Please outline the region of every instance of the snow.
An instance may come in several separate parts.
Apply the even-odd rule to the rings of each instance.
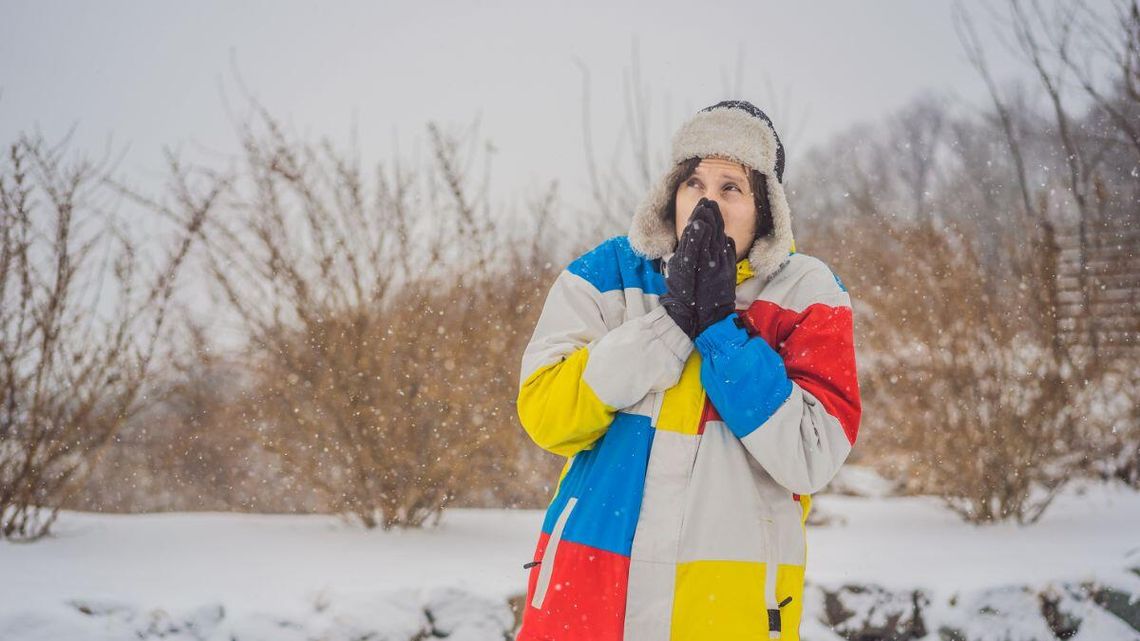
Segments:
[[[871,582],[881,586],[907,589],[920,587],[938,592],[976,589],[1007,584],[1043,585],[1051,581],[1137,581],[1126,567],[1140,567],[1140,492],[1120,486],[1074,483],[1060,493],[1035,525],[1021,526],[1012,523],[980,526],[969,525],[944,507],[936,497],[924,496],[880,499],[823,494],[813,497],[813,507],[844,521],[842,526],[808,528],[807,577],[816,583]]]
[[[425,632],[460,641],[503,640],[515,623],[506,598],[525,591],[526,572],[542,517],[542,510],[452,509],[435,528],[418,531],[368,531],[333,516],[188,513],[121,515],[63,512],[50,538],[32,543],[0,542],[0,639],[39,641],[140,638],[195,639],[408,639]],[[971,526],[944,508],[935,497],[882,496],[880,484],[863,482],[873,490],[869,496],[815,495],[812,508],[833,518],[829,526],[808,526],[807,614],[800,630],[808,641],[835,641],[839,637],[816,619],[823,610],[823,592],[847,585],[872,585],[887,591],[922,590],[931,600],[924,610],[929,640],[938,638],[938,627],[950,621],[969,638],[1052,638],[1041,617],[1037,591],[1052,590],[1066,610],[1084,619],[1076,639],[1140,639],[1123,621],[1069,593],[1069,586],[1092,580],[1136,596],[1140,591],[1140,544],[1140,492],[1118,485],[1075,484],[1062,492],[1036,525]],[[874,615],[873,602],[857,609]]]
[[[152,601],[169,606],[193,606],[209,600],[252,606],[270,606],[307,597],[321,590],[383,590],[427,586],[456,587],[503,598],[517,590],[526,575],[521,565],[531,560],[542,513],[538,511],[480,510],[450,509],[436,529],[369,531],[330,515],[266,515],[215,513],[165,513],[126,515],[63,512],[50,538],[29,544],[0,543],[0,567],[9,568],[21,581],[0,581],[0,611],[14,601],[94,596],[130,602]]]
[[[526,586],[522,565],[533,557],[534,538],[541,524],[541,511],[475,510],[449,510],[438,527],[419,531],[368,531],[333,516],[188,513],[121,515],[63,512],[51,538],[26,544],[0,542],[0,640],[50,641],[163,637],[175,639],[364,639],[369,631],[379,631],[377,639],[408,640],[421,631],[446,632],[453,641],[501,638],[515,623],[505,599]]]

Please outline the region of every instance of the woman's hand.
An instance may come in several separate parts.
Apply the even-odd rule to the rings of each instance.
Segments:
[[[676,324],[692,339],[697,335],[699,316],[697,307],[698,271],[704,255],[708,253],[709,239],[713,234],[719,214],[714,215],[715,202],[702,198],[695,208],[680,237],[676,250],[667,265],[666,283],[668,290],[659,300]],[[723,219],[721,225],[723,237]]]
[[[693,337],[697,336],[710,326],[723,319],[734,311],[736,294],[736,250],[734,240],[725,234],[724,221],[716,201],[707,201],[706,212],[712,223],[710,233],[707,234],[707,242],[703,245],[697,268],[695,306],[697,316]]]

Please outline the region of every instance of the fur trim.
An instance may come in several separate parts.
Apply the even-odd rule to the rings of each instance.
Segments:
[[[774,175],[776,170],[777,142],[773,130],[762,120],[736,108],[720,108],[700,112],[684,123],[674,136],[672,144],[672,160],[675,164],[689,158],[714,156],[728,158],[769,175]]]
[[[674,136],[672,159],[675,164],[694,157],[720,157],[730,159],[765,173],[770,206],[774,225],[769,235],[755,239],[748,255],[751,266],[761,280],[767,280],[783,266],[794,247],[788,202],[776,170],[778,144],[775,132],[765,121],[736,108],[717,108],[700,112],[684,123]],[[677,243],[674,225],[660,216],[670,198],[667,182],[668,170],[651,188],[634,213],[628,236],[631,246],[637,253],[650,259],[661,258],[673,252]]]
[[[769,200],[774,226],[770,234],[755,239],[749,253],[749,260],[754,270],[762,280],[766,280],[775,274],[789,258],[789,252],[794,251],[794,241],[791,227],[790,210],[782,185],[777,179],[774,172],[766,174],[766,182],[769,194]]]
[[[633,217],[628,235],[631,246],[636,252],[650,259],[659,258],[674,250],[677,240],[674,226],[662,216],[662,211],[669,201],[670,196],[667,183],[668,172],[651,187],[647,196],[638,207]]]

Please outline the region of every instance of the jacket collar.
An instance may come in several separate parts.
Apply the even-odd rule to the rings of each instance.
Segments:
[[[736,263],[736,284],[738,285],[749,278],[753,277],[755,273],[752,269],[749,259],[746,257]]]

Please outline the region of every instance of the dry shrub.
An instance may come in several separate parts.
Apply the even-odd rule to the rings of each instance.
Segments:
[[[320,486],[334,511],[355,514],[366,526],[419,526],[453,502],[507,504],[528,500],[518,463],[527,459],[513,407],[521,326],[518,313],[529,301],[518,301],[520,287],[508,278],[465,285],[408,285],[387,307],[347,316],[328,316],[304,332],[295,332],[283,351],[261,352],[247,411],[263,434],[262,444],[282,457],[303,480]]]
[[[1005,248],[1031,262],[1021,278],[988,273],[977,256],[973,231],[937,227],[929,222],[877,222],[876,233],[855,233],[852,224],[836,224],[819,241],[853,256],[843,276],[855,299],[859,363],[869,434],[864,446],[895,468],[908,491],[940,495],[948,506],[972,523],[1012,519],[1024,524],[1038,519],[1062,485],[1086,464],[1090,444],[1101,438],[1112,423],[1088,420],[1087,392],[1117,366],[1078,356],[1057,341],[1049,293],[1055,289],[1047,233],[1023,233],[1018,238],[1029,247]]]
[[[323,143],[315,145],[289,138],[265,112],[243,131],[247,170],[234,192],[227,214],[206,229],[211,274],[233,319],[249,339],[240,356],[250,379],[234,413],[260,446],[277,457],[284,486],[316,490],[329,510],[353,516],[367,527],[420,526],[436,518],[451,503],[507,505],[535,503],[541,494],[535,479],[551,475],[551,463],[530,453],[513,409],[520,354],[531,330],[536,304],[551,278],[549,225],[554,191],[533,205],[527,225],[515,225],[475,198],[460,159],[466,150],[461,140],[431,126],[433,161],[430,173],[419,177],[397,165],[367,178],[352,156]]]

